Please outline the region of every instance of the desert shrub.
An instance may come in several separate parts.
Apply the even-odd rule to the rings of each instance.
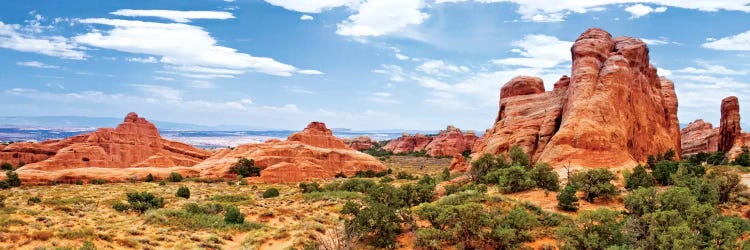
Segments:
[[[195,203],[189,203],[185,205],[184,204],[183,209],[186,211],[190,213],[197,214],[217,214],[221,213],[224,209],[220,204],[212,204],[214,203],[202,205]]]
[[[266,190],[262,195],[263,198],[269,198],[278,197],[279,195],[279,190],[275,188],[270,188]]]
[[[622,233],[622,220],[621,216],[618,212],[602,208],[592,211],[581,211],[573,224],[559,227],[554,231],[561,242],[562,242],[561,249],[605,249],[608,247],[621,245],[625,243],[625,238]]]
[[[653,187],[641,187],[630,192],[630,193],[623,197],[623,203],[626,210],[628,214],[639,216],[656,211],[658,207],[656,189]]]
[[[389,183],[395,180],[389,176],[385,176],[380,179],[380,183]]]
[[[572,185],[567,185],[557,196],[558,203],[557,207],[565,211],[578,211],[578,197],[576,197],[576,193],[577,189]]]
[[[90,181],[90,184],[99,185],[104,184],[108,181],[101,179],[94,179]]]
[[[78,179],[78,180],[75,181],[75,184],[78,185],[83,185],[84,184],[83,180]]]
[[[726,153],[719,151],[712,153],[706,160],[707,163],[713,165],[723,165],[727,164],[728,160],[727,156],[726,158]]]
[[[353,177],[360,178],[367,178],[382,177],[387,175],[388,174],[388,170],[377,172],[370,170],[363,171],[359,170],[361,171],[357,171]]]
[[[27,204],[30,205],[34,204],[41,203],[41,198],[37,196],[33,197],[31,197],[27,199]]]
[[[358,192],[363,193],[372,187],[376,185],[374,181],[370,180],[362,179],[349,179],[337,185],[331,184],[326,186],[326,190],[332,190],[330,191],[338,190],[343,191]]]
[[[317,182],[308,183],[302,182],[299,185],[300,191],[303,193],[308,193],[324,191]]]
[[[750,166],[750,151],[747,147],[743,147],[742,149],[742,153],[739,154],[732,163],[734,165],[738,165],[747,167]]]
[[[9,189],[11,187],[6,180],[2,180],[1,182],[0,180],[0,189]]]
[[[401,171],[397,173],[396,178],[396,179],[413,180],[417,179],[418,178],[404,171]]]
[[[0,195],[0,208],[4,208],[5,206],[4,202],[6,198],[6,196]]]
[[[190,197],[190,192],[189,188],[185,186],[180,186],[182,187],[179,187],[175,195],[177,197],[186,198],[184,199],[189,199]]]
[[[95,250],[97,249],[93,243],[89,241],[84,241],[82,245],[78,250]]]
[[[183,180],[183,176],[180,174],[175,172],[171,172],[168,178],[168,180],[171,182],[181,182]]]
[[[11,163],[7,162],[2,162],[4,163],[0,164],[0,170],[12,170],[14,169]]]
[[[154,180],[154,179],[153,175],[149,173],[146,177],[145,180],[145,182],[153,182]]]
[[[224,218],[225,223],[230,224],[243,224],[244,222],[244,216],[236,206],[230,206],[226,208],[226,212]]]
[[[442,181],[447,181],[451,180],[451,177],[449,169],[450,168],[444,167],[440,175],[441,182]]]
[[[672,174],[676,173],[679,168],[679,162],[669,161],[659,161],[655,166],[652,174],[656,181],[663,185],[673,185],[671,177]]]
[[[718,194],[718,203],[725,203],[729,201],[733,194],[737,193],[746,189],[747,187],[741,184],[741,180],[740,176],[727,170],[723,169],[717,169],[713,171],[706,175],[706,180],[710,183],[716,187]]]
[[[639,165],[634,168],[633,173],[629,176],[625,178],[625,188],[629,190],[633,190],[642,187],[650,187],[654,186],[654,177],[649,173],[646,170],[643,166]]]
[[[520,147],[516,145],[511,148],[508,153],[512,163],[514,165],[526,167],[530,167],[530,162],[529,157]]]
[[[377,201],[371,201],[363,208],[359,208],[351,206],[345,207],[348,210],[342,210],[342,214],[354,216],[346,221],[346,227],[352,229],[348,233],[350,237],[357,235],[363,237],[365,241],[374,246],[382,248],[394,248],[396,244],[396,237],[401,231],[400,223],[404,221],[397,213],[397,209]]]
[[[17,187],[21,186],[21,181],[18,176],[18,174],[13,171],[7,171],[6,174],[7,179],[5,180],[11,188],[12,187]]]
[[[158,208],[162,208],[164,206],[163,199],[155,196],[148,192],[135,192],[131,193],[126,193],[128,204],[118,203],[113,204],[113,209],[120,211],[124,211],[128,210],[137,212],[141,214],[150,209]]]
[[[433,194],[435,187],[435,183],[421,183],[416,185],[408,184],[402,185],[399,189],[403,190],[404,196],[404,200],[407,207],[415,206],[422,203],[426,202],[430,202],[434,196]]]
[[[166,184],[166,182],[167,181],[163,180],[159,182],[159,186],[165,186]]]
[[[711,155],[705,152],[700,152],[696,154],[688,157],[687,158],[688,162],[695,165],[701,165],[702,163],[707,161],[707,160],[710,156]]]
[[[551,191],[557,191],[560,189],[559,182],[559,177],[557,173],[552,168],[549,164],[543,163],[538,163],[529,171],[529,175],[532,181],[536,182],[536,187],[546,190]]]
[[[247,159],[243,157],[239,159],[237,163],[230,167],[230,172],[236,174],[241,177],[247,177],[260,176],[260,171],[262,170],[258,167],[254,166],[254,160],[252,159]]]
[[[488,153],[483,155],[475,161],[471,162],[471,168],[469,171],[469,176],[472,181],[477,182],[485,182],[487,181],[485,177],[488,174],[493,171],[506,168],[510,166],[505,160],[505,158],[502,154],[500,155],[494,156]]]
[[[533,188],[536,184],[530,177],[528,173],[524,167],[520,166],[514,166],[512,167],[498,170],[500,178],[499,179],[498,186],[501,192],[506,193],[513,193],[522,191],[527,190]]]
[[[607,169],[593,169],[587,171],[574,174],[571,176],[572,182],[577,188],[584,192],[585,196],[584,197],[586,201],[593,202],[596,197],[610,198],[617,194],[618,192],[615,186],[610,182],[615,179],[615,175]]]

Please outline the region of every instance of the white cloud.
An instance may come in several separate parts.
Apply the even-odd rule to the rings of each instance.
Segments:
[[[320,71],[316,70],[312,70],[309,69],[305,70],[300,70],[296,72],[300,74],[313,75],[323,75],[324,73]]]
[[[0,21],[0,48],[10,49],[25,52],[35,53],[67,59],[83,60],[87,57],[80,46],[61,36],[52,36],[46,37],[27,32],[22,34],[23,26],[15,24],[5,24]]]
[[[607,5],[616,4],[648,4],[680,8],[704,11],[713,11],[724,10],[750,12],[750,0],[723,0],[701,1],[661,0],[606,0],[592,1],[570,0],[561,0],[555,1],[553,5],[549,1],[537,0],[474,0],[475,2],[488,3],[498,3],[500,2],[513,3],[518,5],[517,13],[521,15],[522,20],[536,22],[563,21],[566,16],[573,13],[585,13]],[[436,0],[437,4],[456,2],[464,2],[469,0]],[[658,7],[653,11],[660,12],[667,11],[666,7]]]
[[[130,86],[134,87],[148,96],[154,97],[164,101],[182,101],[182,95],[181,91],[168,87],[159,85],[137,84],[131,84]]]
[[[126,52],[159,56],[162,63],[180,66],[189,66],[260,72],[267,74],[281,76],[290,76],[298,70],[293,66],[279,62],[271,58],[265,57],[256,57],[249,54],[239,52],[235,49],[217,45],[217,41],[207,32],[200,27],[185,24],[171,23],[161,23],[98,18],[78,20],[80,23],[113,26],[114,28],[104,32],[94,29],[89,33],[79,35],[73,38],[76,42],[92,46]]]
[[[402,82],[406,79],[404,79],[405,75],[403,70],[400,66],[396,65],[390,65],[382,64],[380,69],[376,69],[372,71],[375,73],[382,74],[389,76],[389,80],[391,81],[398,82]]]
[[[640,40],[641,40],[648,45],[657,46],[657,45],[676,44],[681,44],[676,42],[671,42],[668,38],[664,37],[660,37],[655,39],[640,38]]]
[[[492,60],[492,62],[499,65],[516,66],[520,66],[536,68],[552,68],[571,60],[570,49],[574,42],[562,41],[555,37],[551,36],[535,34],[537,35],[527,35],[521,40],[513,42],[513,45],[519,48],[510,50],[524,57],[508,58]]]
[[[17,62],[16,64],[21,66],[32,67],[50,69],[56,69],[61,67],[54,65],[49,65],[41,62],[35,61],[25,61],[23,62]]]
[[[305,14],[303,14],[300,18],[300,20],[313,20],[314,18],[312,16]]]
[[[313,94],[316,92],[307,89],[303,87],[299,86],[291,85],[284,85],[283,88],[285,91],[293,93],[302,94]]]
[[[698,63],[702,68],[688,67],[676,70],[673,71],[686,74],[703,74],[724,75],[745,75],[749,72],[745,71],[728,69],[724,66],[720,65],[716,65],[707,63],[706,62],[698,61]]]
[[[447,63],[441,60],[429,60],[420,65],[416,68],[417,70],[425,73],[434,75],[445,76],[450,73],[465,73],[469,71],[469,68],[465,66],[458,66]]]
[[[748,31],[732,36],[717,39],[707,39],[708,42],[700,45],[705,48],[717,50],[738,51],[750,51],[750,31]]]
[[[214,83],[208,81],[200,80],[195,80],[188,83],[189,87],[200,89],[211,89],[216,87]]]
[[[154,77],[155,80],[168,81],[173,81],[176,79],[169,77]]]
[[[282,7],[289,10],[306,13],[319,13],[323,11],[339,7],[353,5],[360,1],[358,0],[293,0],[264,0],[268,3],[277,6]]]
[[[126,61],[144,63],[157,63],[158,61],[159,60],[152,56],[148,56],[150,57],[139,57],[125,58]]]
[[[349,17],[338,25],[336,33],[340,35],[357,37],[380,36],[399,31],[411,25],[416,25],[420,24],[430,16],[426,13],[420,12],[424,5],[423,0],[372,0],[359,4],[356,8],[357,13]]]
[[[156,17],[168,19],[176,22],[183,23],[189,22],[193,19],[218,19],[222,20],[235,18],[232,13],[219,11],[186,11],[164,10],[145,10],[123,9],[122,9],[109,13],[115,15],[133,17]]]
[[[395,104],[400,103],[400,101],[393,99],[391,93],[383,92],[374,92],[369,96],[368,100],[379,103],[386,104]]]
[[[240,102],[244,104],[253,104],[253,103],[252,99],[248,98],[243,98],[245,99],[241,99]]]
[[[635,19],[649,14],[653,12],[654,13],[660,13],[664,12],[668,9],[667,8],[662,6],[663,7],[652,8],[652,7],[641,4],[635,4],[625,8],[625,11],[631,13],[631,19]]]
[[[409,58],[408,56],[398,53],[396,53],[395,56],[397,59],[402,60],[408,60]]]

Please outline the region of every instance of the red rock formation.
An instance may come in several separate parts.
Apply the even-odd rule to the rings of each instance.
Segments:
[[[437,136],[433,137],[429,144],[425,146],[425,149],[430,156],[452,156],[457,154],[461,154],[466,151],[470,151],[478,138],[473,131],[469,131],[465,134],[459,129],[453,126],[448,126],[446,130],[442,130]]]
[[[304,131],[292,135],[286,141],[272,140],[259,144],[248,144],[239,146],[232,150],[224,149],[194,167],[202,170],[201,176],[209,178],[221,178],[234,176],[228,170],[242,157],[254,160],[256,166],[262,169],[259,177],[249,178],[252,181],[271,183],[284,183],[305,181],[318,179],[333,178],[337,173],[342,172],[349,176],[353,175],[358,171],[364,171],[368,170],[379,171],[387,170],[386,166],[370,155],[354,150],[346,146],[342,147],[336,142],[343,141],[333,136],[323,123],[312,123]],[[313,139],[301,139],[299,138],[315,138]]]
[[[494,154],[505,153],[510,146],[517,145],[532,156],[532,160],[551,163],[554,167],[569,162],[573,165],[588,167],[611,167],[630,166],[647,161],[647,156],[672,149],[680,151],[679,124],[676,116],[677,102],[672,82],[658,77],[655,67],[649,64],[648,47],[638,39],[626,37],[613,38],[606,31],[595,28],[586,31],[578,38],[572,48],[573,65],[570,78],[562,77],[551,92],[539,92],[536,87],[525,89],[539,84],[521,84],[516,81],[529,78],[514,78],[503,87],[501,95],[500,112],[493,127],[473,149],[476,154],[490,153]]]
[[[466,162],[466,158],[463,155],[459,154],[455,154],[452,159],[451,161],[449,170],[451,173],[456,172],[464,173],[468,171],[469,168]]]
[[[421,134],[417,134],[411,137],[408,133],[403,133],[402,137],[392,140],[383,147],[384,150],[392,152],[397,154],[400,153],[406,153],[425,150],[425,147],[432,141],[432,137],[427,137]]]
[[[345,141],[349,147],[355,150],[360,151],[369,149],[377,145],[378,142],[375,141],[368,136],[359,136],[352,139],[346,139]]]
[[[738,98],[733,96],[722,99],[721,110],[720,131],[720,135],[718,147],[718,150],[724,152],[729,152],[736,143],[741,134],[740,119]]]
[[[697,121],[692,122],[686,127],[681,130],[681,140],[682,156],[689,156],[702,152],[711,153],[718,151],[719,133],[719,128],[713,128],[712,123],[707,123],[700,119],[696,120]]]

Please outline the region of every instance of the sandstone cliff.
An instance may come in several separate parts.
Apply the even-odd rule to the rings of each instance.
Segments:
[[[369,149],[376,146],[378,142],[374,141],[373,139],[368,136],[360,136],[350,139],[346,139],[344,140],[349,147],[355,150],[360,151]]]
[[[681,130],[681,138],[682,156],[690,156],[701,152],[712,153],[718,151],[719,135],[719,128],[714,128],[711,123],[704,122],[702,119],[698,119]]]
[[[656,68],[649,63],[648,48],[640,39],[625,37],[614,38],[604,30],[593,28],[580,35],[571,49],[573,63],[570,77],[563,76],[556,84],[552,91],[545,92],[541,79],[532,77],[516,77],[505,84],[501,90],[500,109],[494,125],[474,147],[475,154],[489,153],[496,154],[504,153],[515,144],[531,155],[533,161],[547,162],[555,166],[569,163],[575,166],[592,167],[612,167],[629,166],[645,162],[648,156],[671,149],[680,150],[680,138],[679,123],[676,116],[677,102],[673,83],[657,75]]]
[[[428,136],[417,134],[411,137],[408,133],[404,133],[401,137],[392,140],[383,147],[383,149],[397,154],[402,153],[407,153],[425,150],[429,156],[452,156],[456,154],[460,154],[466,151],[471,151],[478,138],[473,131],[462,132],[459,128],[449,125],[445,130],[441,130],[438,135]]]

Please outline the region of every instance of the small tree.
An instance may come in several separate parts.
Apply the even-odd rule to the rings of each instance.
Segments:
[[[441,174],[441,181],[447,181],[451,179],[449,168],[445,167],[447,168],[444,168]]]
[[[579,200],[576,196],[576,188],[572,185],[567,185],[557,196],[558,204],[558,208],[567,211],[577,211],[579,206],[578,201]]]
[[[11,163],[7,162],[3,162],[0,166],[0,170],[13,170],[13,167]]]
[[[154,179],[153,175],[149,173],[146,177],[145,180],[145,182],[153,182],[154,180]]]
[[[7,178],[7,182],[10,187],[17,187],[21,186],[21,181],[18,176],[14,171],[7,171],[6,174]]]
[[[135,211],[141,214],[150,209],[156,208],[160,208],[164,207],[163,198],[157,197],[152,194],[148,192],[136,192],[132,193],[126,193],[128,204],[124,204],[119,202],[113,204],[112,208],[118,211],[123,211],[130,210]]]
[[[172,182],[181,182],[183,178],[179,173],[173,172],[171,174],[170,172],[169,181]]]
[[[226,212],[224,218],[225,223],[230,224],[243,224],[244,222],[244,216],[236,206],[228,206],[226,210]]]
[[[654,179],[652,175],[646,171],[645,167],[639,165],[634,168],[633,174],[626,178],[626,182],[625,186],[627,190],[632,190],[636,189],[640,187],[650,187],[654,186]]]
[[[270,198],[277,197],[279,196],[279,192],[278,189],[274,188],[270,188],[265,191],[262,196],[264,198]]]
[[[728,160],[725,153],[720,151],[717,151],[710,155],[706,160],[707,163],[713,165],[723,165],[727,163],[729,161]]]
[[[187,199],[191,198],[190,197],[190,192],[189,188],[185,186],[180,186],[182,187],[179,187],[176,193],[176,197],[181,197]]]
[[[531,179],[535,182],[537,187],[550,191],[558,191],[560,188],[559,181],[559,177],[557,172],[553,171],[552,167],[548,164],[544,163],[537,163],[534,167],[529,173]]]
[[[672,174],[676,173],[679,168],[679,162],[667,161],[659,161],[656,165],[653,171],[653,176],[660,184],[665,185],[669,185],[673,184],[671,177]]]
[[[600,197],[608,198],[614,196],[618,192],[615,186],[610,182],[615,179],[615,175],[607,169],[593,169],[583,172],[574,174],[572,178],[574,185],[580,188],[580,190],[584,192],[586,201],[593,202],[595,198]]]
[[[469,172],[469,176],[472,181],[477,182],[481,182],[483,179],[483,177],[493,170],[501,169],[509,167],[503,155],[499,155],[496,157],[491,154],[487,153],[475,161],[471,163],[471,168]]]
[[[260,173],[261,169],[255,166],[254,165],[254,160],[252,159],[247,159],[243,157],[239,159],[237,163],[230,167],[230,172],[236,174],[242,178],[247,177],[260,176]]]
[[[536,183],[531,179],[528,173],[524,167],[520,166],[514,166],[509,168],[498,170],[500,175],[498,186],[501,192],[506,193],[513,193],[522,191],[530,189],[534,187]]]
[[[528,167],[530,166],[530,162],[529,157],[518,145],[512,147],[509,151],[509,155],[511,159],[513,165],[523,166],[524,167]]]

